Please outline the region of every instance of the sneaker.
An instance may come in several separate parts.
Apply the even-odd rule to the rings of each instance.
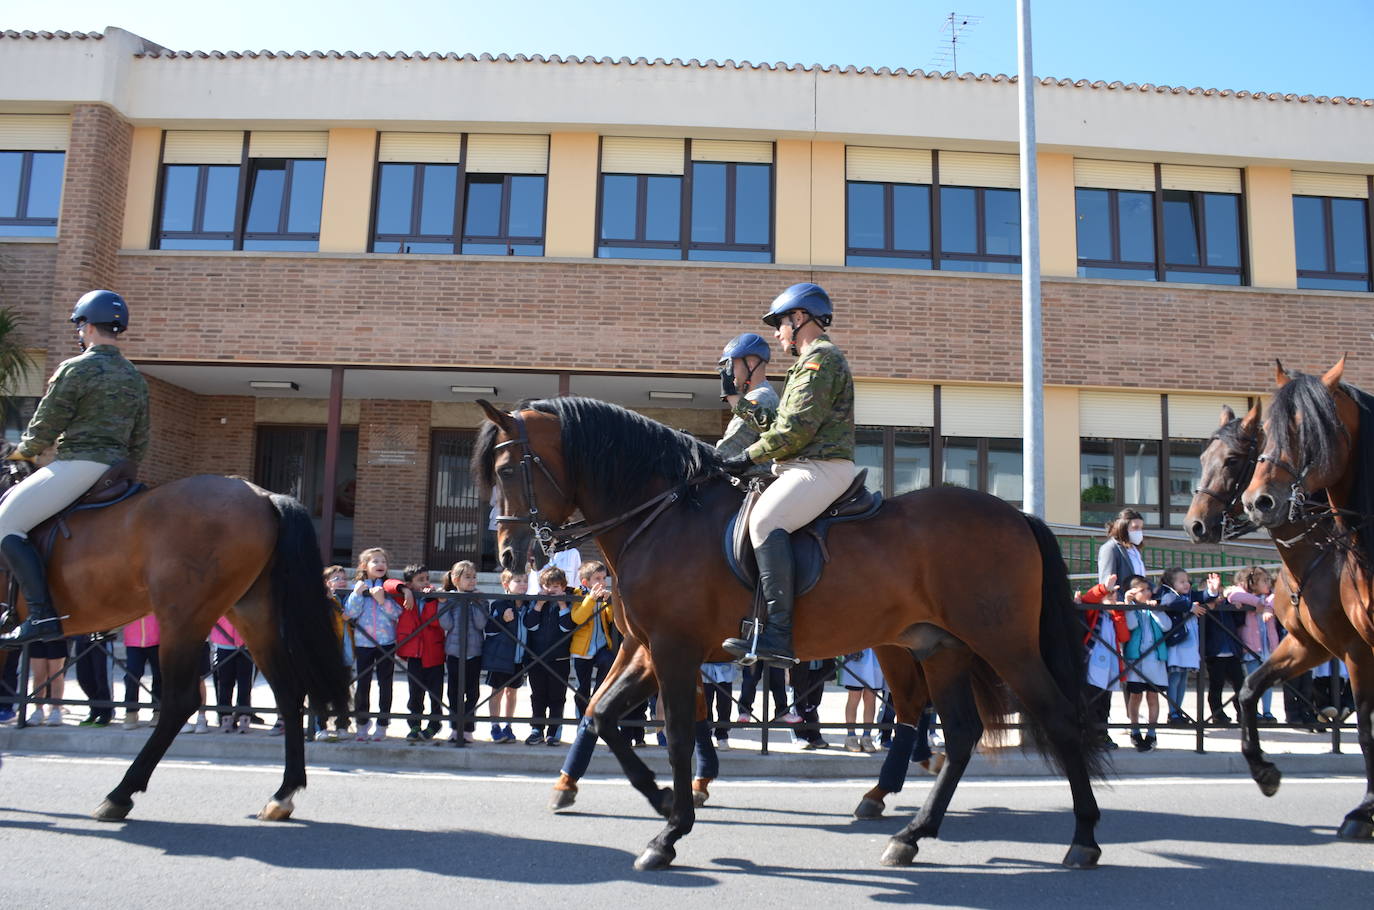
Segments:
[[[532,731],[526,738],[524,741],[525,745],[530,746],[540,744],[544,739],[544,735],[542,731]]]
[[[1100,741],[1103,749],[1110,751],[1118,749],[1119,745],[1107,734],[1103,733],[1101,736]]]
[[[246,734],[250,732],[251,718],[247,715],[241,715],[236,724],[236,731],[240,734]]]
[[[137,711],[127,711],[122,723],[126,729],[137,729],[142,725]],[[34,723],[32,716],[29,721],[30,725]]]
[[[235,730],[234,723],[234,719],[230,716],[226,716],[221,719],[219,727],[219,732],[224,733],[231,733]],[[126,716],[126,727],[129,723],[128,719]]]
[[[724,738],[716,740],[716,747],[717,751],[730,751],[731,749],[728,738]]]
[[[1134,731],[1130,733],[1130,741],[1137,751],[1143,752],[1148,750],[1148,746],[1146,746],[1144,737],[1137,732]]]
[[[737,723],[744,724],[749,723],[753,723],[754,719],[750,713],[745,712],[740,714],[737,719]]]
[[[16,712],[11,708],[0,709],[0,724],[5,724],[13,722],[16,716]]]
[[[367,742],[371,741],[373,724],[372,722],[360,723],[355,739],[356,742]]]
[[[61,726],[63,723],[63,710],[61,706],[53,706],[49,712],[45,724],[51,726]]]
[[[1167,722],[1167,726],[1172,727],[1186,727],[1191,726],[1190,722],[1184,717],[1180,715],[1173,715],[1175,716],[1170,716]]]
[[[280,736],[284,734],[285,727],[283,721],[277,720],[269,731],[269,735],[274,736]]]
[[[778,716],[776,720],[782,723],[789,724],[797,724],[802,721],[802,717],[793,711],[789,711]]]
[[[475,737],[474,733],[465,730],[462,734],[463,743],[470,744],[475,742]]]
[[[496,743],[501,743],[505,741],[505,734],[500,724],[492,724],[490,738],[491,742]]]
[[[1139,751],[1152,751],[1157,748],[1157,736],[1153,733],[1149,733],[1143,738],[1144,748]]]
[[[802,748],[807,751],[823,750],[831,747],[827,740],[818,737],[817,739],[809,740]]]
[[[111,722],[111,717],[103,715],[92,720],[91,726],[101,728],[108,727]]]
[[[561,738],[562,737],[550,735],[545,740],[545,745],[551,747],[557,747],[562,745]]]
[[[857,736],[853,735],[846,735],[844,741],[844,749],[849,752],[860,753],[863,749]]]
[[[205,734],[210,732],[210,728],[207,716],[204,712],[199,713],[192,732],[195,734]]]
[[[421,735],[426,741],[433,740],[439,733],[442,727],[439,723],[432,722],[421,731]]]
[[[870,735],[864,735],[860,741],[860,746],[865,753],[876,753],[878,749]]]
[[[370,739],[374,742],[384,741],[387,736],[387,726],[379,724],[371,731]]]
[[[503,731],[504,743],[509,744],[513,744],[517,742],[518,738],[511,728],[511,725],[508,724],[504,726]]]
[[[405,739],[408,743],[419,743],[423,738],[419,725],[411,725]]]
[[[666,735],[661,731],[655,734],[655,741],[658,746],[667,748]]]
[[[330,740],[331,731],[322,728],[321,730],[317,731],[313,737],[313,742],[318,742],[337,741],[337,734],[333,734],[335,739]]]

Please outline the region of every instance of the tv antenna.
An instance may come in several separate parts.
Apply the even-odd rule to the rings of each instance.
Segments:
[[[951,70],[957,74],[958,70],[957,58],[960,47],[967,43],[967,37],[982,20],[982,16],[963,14],[951,11],[945,19],[940,30],[943,35],[948,36],[940,38],[940,43],[932,61],[932,67],[940,71]]]

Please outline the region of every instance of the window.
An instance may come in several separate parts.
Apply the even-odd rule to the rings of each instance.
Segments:
[[[979,187],[941,187],[939,192],[940,208],[940,268],[950,270],[1005,273],[1020,272],[1020,222],[1019,191]]]
[[[1157,440],[1106,439],[1086,436],[1080,440],[1080,468],[1081,524],[1096,526],[1104,525],[1123,508],[1132,508],[1141,512],[1148,526],[1159,527],[1161,519],[1160,491],[1161,443]]]
[[[925,185],[849,181],[847,185],[847,251],[846,264],[895,268],[932,269],[931,188]]]
[[[690,260],[768,262],[772,261],[772,164],[694,161],[691,168],[691,200],[690,233],[687,256]]]
[[[1368,291],[1374,288],[1371,284],[1368,208],[1368,200],[1357,198],[1340,198],[1294,195],[1293,205],[1298,287],[1303,288],[1360,291]]]
[[[1083,277],[1151,280],[1155,278],[1154,193],[1113,189],[1079,189],[1076,193],[1078,259],[1078,274]]]
[[[467,254],[543,256],[544,249],[545,175],[470,174],[466,180],[465,206],[461,252]]]
[[[36,410],[40,399],[36,397],[24,396],[0,397],[0,412],[3,416],[4,441],[16,446],[21,440],[26,429]]]
[[[601,178],[601,200],[598,256],[605,258],[631,258],[682,259],[681,229],[683,179],[680,175],[616,174],[604,173]]]
[[[159,249],[318,251],[325,163],[322,159],[251,158],[247,166],[247,186],[239,186],[244,166],[221,164],[167,164],[163,165],[157,244]],[[241,191],[244,201],[240,210]]]
[[[495,551],[495,532],[489,528],[490,503],[483,498],[471,478],[470,461],[476,433],[468,430],[435,430],[432,435],[431,458],[431,489],[427,559],[430,566],[448,566],[461,559],[474,560],[481,571],[499,571]]]
[[[928,428],[912,428],[861,426],[856,429],[856,466],[869,469],[867,485],[870,489],[881,490],[885,496],[893,496],[930,486],[932,457],[931,432]]]
[[[293,496],[309,510],[318,531],[322,521],[325,465],[324,460],[326,429],[321,427],[258,426],[257,431],[254,482],[268,490]],[[352,557],[354,512],[357,492],[356,487],[358,432],[356,428],[342,428],[340,437],[336,476],[334,535],[332,560],[348,566]]]
[[[373,251],[384,253],[453,253],[457,251],[457,220],[458,164],[380,163],[377,181]]]
[[[1242,284],[1239,195],[1222,193],[1167,189],[1162,191],[1164,280],[1234,285]]]
[[[1023,448],[1021,439],[993,437],[944,437],[941,451],[942,481],[944,485],[965,487],[989,492],[1019,507],[1023,500]]]
[[[0,236],[56,237],[63,181],[65,153],[60,151],[0,151]]]

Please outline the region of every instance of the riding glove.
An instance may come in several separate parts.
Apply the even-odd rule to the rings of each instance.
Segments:
[[[745,453],[740,454],[728,457],[722,460],[722,467],[728,473],[734,475],[741,475],[754,467],[755,463]]]
[[[732,370],[730,366],[726,365],[720,367],[718,372],[721,380],[721,400],[726,400],[727,397],[739,394],[739,391],[734,379]]]

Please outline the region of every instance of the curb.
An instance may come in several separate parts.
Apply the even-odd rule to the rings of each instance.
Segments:
[[[471,772],[557,776],[569,744],[559,747],[511,745],[502,746],[481,742],[459,749],[444,743],[409,744],[397,738],[381,743],[306,743],[306,766],[374,770]],[[780,750],[764,755],[750,748],[719,753],[724,778],[832,779],[875,779],[886,753],[858,754],[832,749],[821,753]],[[0,753],[29,753],[133,758],[147,741],[149,729],[27,728],[0,728]],[[1162,749],[1142,754],[1124,748],[1112,754],[1112,776],[1249,775],[1245,760],[1238,752],[1222,751],[1201,754],[1188,750]],[[208,762],[280,764],[283,760],[282,739],[255,730],[249,734],[178,735],[166,754],[168,758]],[[1015,778],[1059,776],[1038,756],[1011,747],[991,754],[979,752],[971,760],[965,777]],[[1285,773],[1301,775],[1363,775],[1363,758],[1357,751],[1348,753],[1266,753]],[[603,744],[597,749],[589,769],[591,775],[620,775],[619,765]],[[635,752],[656,774],[667,775],[668,764],[664,748],[648,747]],[[911,779],[924,776],[916,769]]]

